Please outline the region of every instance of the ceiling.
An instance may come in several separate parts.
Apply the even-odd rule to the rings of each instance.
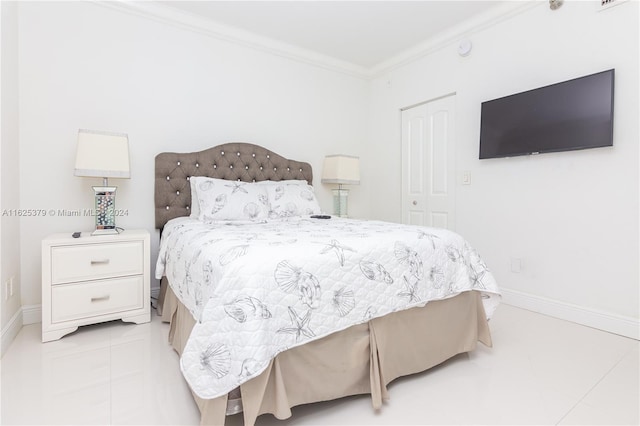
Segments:
[[[450,0],[432,1],[386,1],[163,1],[158,3],[209,20],[213,23],[240,29],[252,34],[300,48],[368,69],[393,58],[442,32],[467,20],[499,7],[509,1],[454,1]]]

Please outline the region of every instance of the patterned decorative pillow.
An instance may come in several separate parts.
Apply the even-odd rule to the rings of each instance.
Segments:
[[[197,187],[195,183],[197,179],[194,177],[189,179],[190,180],[191,198],[190,213],[189,217],[198,220],[200,215],[200,211]],[[251,184],[260,185],[279,185],[283,184],[292,185],[308,185],[307,180],[289,180],[275,181],[267,180],[253,183]]]
[[[270,208],[269,215],[270,218],[301,216],[321,213],[321,209],[315,196],[313,187],[309,185],[292,184],[282,183],[275,185],[270,185],[266,186]]]
[[[268,218],[268,199],[266,187],[244,182],[226,180],[203,177],[192,177],[196,186],[200,209],[199,220],[207,222],[216,221],[241,220],[260,221]]]

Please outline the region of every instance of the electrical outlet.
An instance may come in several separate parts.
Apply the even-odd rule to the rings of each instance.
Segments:
[[[14,284],[15,276],[11,276],[4,284],[4,299],[5,301],[9,300],[13,295],[14,297]]]

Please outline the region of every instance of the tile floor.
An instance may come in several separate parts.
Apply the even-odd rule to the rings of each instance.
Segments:
[[[362,396],[294,408],[292,419],[280,421],[269,415],[260,416],[257,425],[492,424],[639,424],[639,341],[633,340],[502,304],[491,321],[494,349],[480,345],[473,353],[460,355],[427,372],[397,380],[390,385],[390,398],[379,413],[374,412],[368,397]],[[195,425],[199,423],[199,412],[179,372],[178,357],[165,341],[169,325],[161,323],[154,312],[152,322],[143,326],[116,322],[84,327],[58,341],[41,344],[39,323],[24,327],[1,361],[1,424],[154,424]],[[227,425],[242,425],[241,414],[228,418]]]

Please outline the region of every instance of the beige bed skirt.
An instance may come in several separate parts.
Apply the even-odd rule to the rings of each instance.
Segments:
[[[282,420],[291,416],[291,407],[302,404],[335,399],[350,395],[371,394],[373,409],[379,409],[388,397],[386,385],[396,378],[426,370],[457,354],[474,350],[478,340],[491,347],[491,339],[480,294],[476,292],[465,292],[453,298],[428,303],[425,307],[393,313],[350,328],[279,354],[261,375],[240,386],[245,425],[253,425],[260,414],[269,413]],[[181,304],[168,285],[163,285],[160,313],[170,324],[169,341],[180,355],[195,323],[189,311]],[[201,424],[224,425],[227,407],[227,396],[205,400],[193,395],[201,412]]]

